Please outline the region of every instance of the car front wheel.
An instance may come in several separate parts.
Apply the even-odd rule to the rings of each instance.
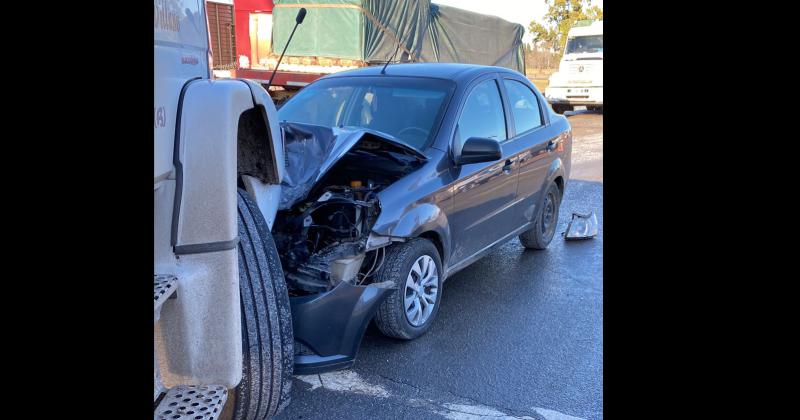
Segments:
[[[416,238],[407,242],[394,244],[386,249],[385,261],[376,275],[376,282],[391,280],[399,287],[381,305],[374,319],[376,326],[385,336],[408,340],[419,337],[428,330],[439,309],[442,289],[442,272],[440,256],[436,247],[431,241],[423,238]]]

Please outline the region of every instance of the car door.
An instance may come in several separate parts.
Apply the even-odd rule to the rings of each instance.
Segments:
[[[502,157],[499,161],[459,165],[455,167],[456,181],[453,190],[453,211],[449,218],[453,245],[451,257],[452,266],[456,266],[510,233],[514,228],[513,215],[508,210],[515,199],[516,189],[515,156],[504,151]],[[454,157],[458,157],[464,142],[471,137],[481,137],[494,139],[502,144],[508,137],[508,121],[501,95],[498,80],[493,76],[488,76],[473,83],[460,109],[452,145]]]
[[[517,162],[519,174],[516,194],[517,198],[513,217],[515,225],[522,226],[531,222],[537,210],[548,169],[554,158],[557,138],[550,138],[545,129],[546,123],[544,109],[538,95],[524,82],[516,78],[506,77],[502,79],[502,85],[511,117],[513,137],[506,143],[510,153],[519,153]]]

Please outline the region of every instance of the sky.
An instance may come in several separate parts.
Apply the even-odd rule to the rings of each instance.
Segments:
[[[531,37],[528,31],[528,25],[532,20],[540,21],[548,10],[544,0],[432,0],[433,3],[451,6],[483,14],[493,15],[509,21],[521,24],[525,29],[525,35],[523,38],[523,42],[527,43],[531,42]],[[592,4],[603,8],[603,0],[592,0]]]

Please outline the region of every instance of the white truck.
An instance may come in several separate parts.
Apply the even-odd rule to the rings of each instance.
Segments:
[[[294,352],[290,305],[283,274],[270,231],[277,208],[277,193],[284,168],[284,150],[275,107],[269,95],[260,85],[243,80],[213,80],[205,4],[203,0],[154,0],[154,419],[218,419],[225,408],[228,419],[262,419],[278,413],[289,401]]]
[[[341,198],[335,192],[325,192],[317,204],[337,214],[328,218],[310,214],[300,218],[303,226],[296,229],[277,220],[281,203],[315,187],[330,187],[329,183],[312,179],[316,169],[330,160],[307,166],[307,131],[292,129],[294,142],[289,142],[271,97],[260,84],[244,79],[213,79],[205,0],[154,0],[154,419],[262,420],[278,414],[290,401],[292,374],[311,374],[353,366],[366,327],[386,298],[398,289],[394,281],[376,282],[373,269],[385,247],[397,240],[351,224],[344,231],[338,227],[351,219],[367,224],[375,212],[356,213],[361,201]],[[306,287],[289,287],[273,236],[276,227],[282,244],[293,245],[289,253],[311,264],[300,280]],[[327,251],[298,256],[311,226],[315,229],[334,232],[315,239]],[[305,17],[306,9],[302,7],[295,17],[295,30]],[[363,130],[350,137],[350,149],[364,136]],[[337,160],[348,151],[335,148],[327,150]],[[350,184],[348,191],[362,194],[363,188]],[[373,259],[364,259],[367,246]]]
[[[603,110],[603,20],[597,21],[578,21],[568,33],[568,40],[557,72],[553,73],[550,77],[548,86],[545,90],[545,96],[555,112],[560,113],[574,109],[574,106],[584,105],[590,110]]]

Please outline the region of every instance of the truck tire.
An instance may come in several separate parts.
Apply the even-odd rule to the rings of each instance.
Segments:
[[[546,248],[552,240],[558,223],[559,210],[561,199],[561,192],[554,181],[549,186],[546,192],[531,229],[519,235],[519,239],[523,246],[528,249],[542,250]]]
[[[266,419],[280,413],[289,404],[294,360],[292,321],[288,293],[281,265],[273,239],[267,224],[257,206],[245,190],[238,189],[238,221],[239,239],[238,248],[242,328],[243,374],[241,382],[232,394],[232,420]]]
[[[407,242],[394,244],[386,248],[386,253],[384,262],[376,274],[376,282],[391,280],[397,285],[397,290],[388,297],[380,306],[374,318],[375,325],[384,335],[395,338],[409,340],[419,337],[427,331],[434,320],[440,306],[442,290],[442,264],[437,248],[432,242],[424,238],[416,238]],[[407,280],[412,274],[412,268],[419,263],[417,268],[421,268],[421,275],[414,280],[421,281],[430,280],[429,286],[419,288],[425,291],[425,296],[420,295],[418,299],[412,290],[411,300],[416,300],[418,306],[424,315],[425,311],[420,305],[425,305],[426,310],[429,304],[428,299],[434,291],[434,295],[431,311],[423,318],[419,318],[419,325],[413,325],[407,314]],[[432,261],[436,270],[432,274],[436,276],[435,280],[424,275],[431,274],[423,262]]]

